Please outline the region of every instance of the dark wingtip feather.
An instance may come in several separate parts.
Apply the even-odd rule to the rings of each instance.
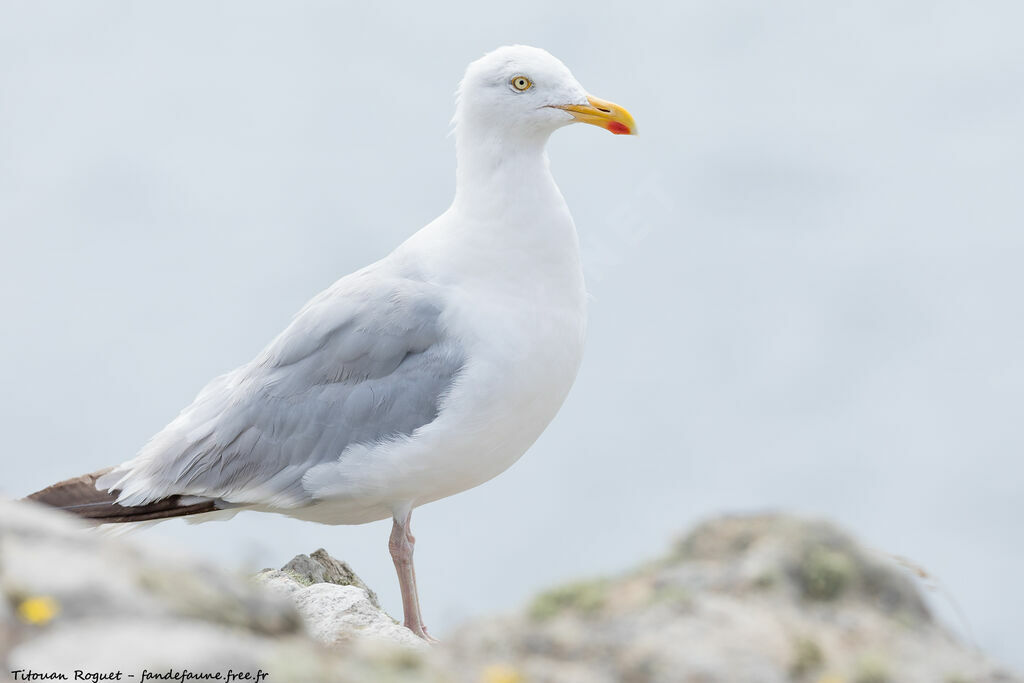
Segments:
[[[98,523],[115,523],[147,521],[217,511],[216,502],[211,500],[185,505],[181,503],[181,496],[174,495],[140,506],[121,506],[116,501],[120,491],[109,492],[95,488],[97,479],[113,469],[108,468],[60,482],[30,495],[26,499],[50,506]]]
[[[116,499],[116,495],[97,489],[95,485],[97,479],[113,468],[107,468],[102,470],[60,482],[30,495],[25,499],[64,509],[71,509],[100,504],[113,504]]]

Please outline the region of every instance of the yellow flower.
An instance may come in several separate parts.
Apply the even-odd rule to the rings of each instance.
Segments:
[[[483,683],[524,683],[525,679],[515,668],[507,665],[497,664],[488,666],[484,669],[482,677]]]
[[[45,596],[37,596],[25,599],[18,605],[18,614],[24,621],[31,624],[40,625],[44,624],[50,621],[57,615],[60,610],[59,605],[53,598]]]

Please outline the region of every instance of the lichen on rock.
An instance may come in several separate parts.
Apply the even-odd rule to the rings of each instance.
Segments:
[[[652,683],[683,681],[735,683],[891,683],[937,683],[956,675],[976,683],[1023,681],[993,664],[934,620],[912,576],[891,557],[869,550],[830,523],[781,515],[723,516],[700,525],[678,542],[664,556],[616,576],[579,580],[541,593],[521,614],[475,622],[458,630],[446,643],[448,656],[471,671],[480,671],[496,656],[513,663],[533,683],[576,681]]]
[[[203,671],[261,668],[274,676],[268,683],[387,681],[407,683],[613,683],[712,682],[749,683],[1024,683],[959,640],[931,616],[907,564],[870,550],[831,524],[781,515],[725,516],[700,525],[665,554],[618,575],[576,580],[541,593],[518,613],[476,620],[444,636],[441,646],[429,647],[381,610],[376,596],[347,564],[321,550],[294,558],[278,570],[264,570],[253,581],[196,560],[88,532],[70,517],[31,504],[0,501],[0,672],[18,667],[53,670],[170,668]]]

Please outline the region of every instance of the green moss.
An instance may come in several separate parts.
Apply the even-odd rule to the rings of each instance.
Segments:
[[[386,651],[377,660],[381,667],[401,672],[417,671],[422,669],[424,662],[421,654],[415,651],[404,648],[397,648]]]
[[[799,638],[793,641],[793,652],[789,669],[790,677],[795,680],[801,679],[822,668],[825,662],[825,657],[817,642],[809,638]]]
[[[890,683],[892,680],[889,672],[889,668],[884,659],[877,655],[865,655],[858,660],[856,671],[853,679],[854,683]]]
[[[823,546],[817,544],[806,551],[798,568],[798,579],[802,594],[806,598],[814,600],[832,600],[838,598],[850,585],[856,577],[856,566],[852,558],[844,552]]]
[[[666,604],[679,607],[688,607],[692,605],[693,599],[691,592],[684,587],[677,584],[667,583],[663,583],[655,586],[650,600],[651,604]]]
[[[739,555],[745,553],[753,544],[757,537],[756,531],[751,530],[743,530],[731,539],[729,546],[731,555]]]
[[[307,587],[313,585],[313,581],[308,577],[289,569],[283,569],[282,571],[299,584]]]
[[[586,614],[593,614],[599,611],[606,602],[608,585],[606,580],[599,580],[580,581],[553,589],[540,594],[533,601],[529,609],[529,615],[533,618],[539,620],[548,619],[568,609]]]

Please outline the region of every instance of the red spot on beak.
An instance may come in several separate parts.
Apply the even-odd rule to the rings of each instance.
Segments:
[[[619,122],[613,121],[608,123],[607,128],[611,133],[618,135],[628,135],[630,131],[629,127]]]

